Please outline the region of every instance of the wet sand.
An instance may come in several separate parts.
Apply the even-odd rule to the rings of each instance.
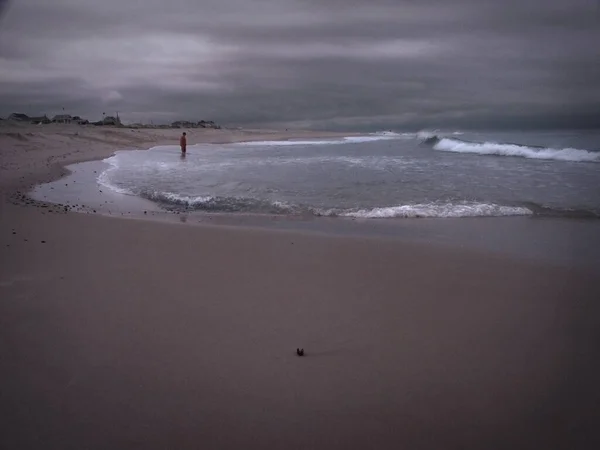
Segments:
[[[599,416],[600,279],[597,272],[530,262],[493,253],[398,239],[319,235],[299,232],[121,219],[10,203],[10,193],[58,175],[49,155],[60,163],[104,157],[111,153],[111,143],[95,144],[90,152],[55,148],[47,153],[32,146],[16,151],[2,139],[0,225],[0,372],[2,379],[0,448],[296,448],[591,449],[600,447]],[[306,349],[304,358],[294,354],[297,347]]]
[[[103,161],[91,161],[67,166],[71,174],[53,182],[39,185],[27,195],[22,193],[12,196],[10,200],[19,204],[33,199],[58,205],[57,211],[68,210],[127,218],[144,218],[154,220],[184,222],[190,225],[205,224],[236,226],[276,230],[298,231],[331,235],[382,237],[462,249],[477,250],[555,266],[596,270],[600,269],[600,220],[587,218],[544,217],[534,216],[455,218],[383,219],[362,219],[339,217],[317,217],[312,214],[259,214],[200,211],[170,204],[167,209],[161,208],[158,204],[140,197],[118,193],[98,182],[99,175],[111,166]]]

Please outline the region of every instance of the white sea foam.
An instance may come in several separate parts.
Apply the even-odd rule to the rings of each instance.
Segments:
[[[343,143],[351,143],[370,142],[382,140],[386,140],[397,139],[401,137],[401,135],[393,134],[377,134],[375,135],[367,136],[363,136],[345,137]]]
[[[533,215],[532,211],[526,208],[522,207],[503,206],[494,204],[482,203],[464,202],[462,203],[443,203],[411,204],[388,207],[382,207],[352,211],[347,211],[335,214],[331,211],[322,212],[322,215],[336,215],[344,217],[369,218],[451,218],[474,217],[493,217],[527,215]]]
[[[333,140],[326,140],[328,141],[320,140],[291,140],[287,141],[252,141],[238,142],[231,145],[238,146],[285,146],[308,145],[318,145],[339,144],[344,142]]]
[[[420,140],[426,140],[432,138],[441,138],[452,135],[456,136],[465,134],[461,131],[443,131],[436,129],[434,130],[422,130],[416,133],[406,133],[406,135],[409,135]]]
[[[415,134],[415,137],[421,140],[425,140],[434,137],[438,136],[441,132],[438,130],[428,131],[430,130],[421,130]]]
[[[241,142],[233,144],[239,146],[276,146],[319,145],[336,145],[384,140],[388,140],[405,138],[409,136],[409,134],[401,134],[390,132],[378,132],[362,136],[351,136],[340,138],[313,140],[295,140],[273,141],[251,141]]]
[[[559,149],[547,148],[535,148],[511,144],[504,144],[492,142],[475,143],[462,141],[449,138],[442,138],[433,147],[435,150],[460,153],[468,153],[486,155],[512,156],[537,159],[567,161],[584,162],[600,162],[600,153],[585,150],[570,148]]]
[[[364,218],[452,218],[517,216],[532,215],[533,211],[524,207],[503,206],[494,204],[467,202],[460,203],[446,203],[410,204],[397,206],[358,210],[322,210],[314,208],[308,208],[312,213],[318,216],[330,216]],[[287,213],[298,211],[298,207],[282,201],[267,201],[248,198],[201,196],[195,197],[166,192],[154,192],[145,196],[152,200],[199,209],[208,209],[224,211],[240,211],[245,210],[258,212],[267,209],[271,209]]]
[[[133,195],[133,192],[127,189],[116,186],[111,182],[109,177],[111,172],[118,170],[120,166],[119,163],[118,153],[113,156],[102,161],[107,163],[111,166],[97,176],[97,180],[98,184],[117,193],[129,195]]]
[[[287,203],[282,201],[273,201],[242,197],[195,196],[190,196],[169,192],[159,192],[155,191],[144,194],[143,196],[151,200],[173,205],[177,205],[199,210],[208,210],[228,212],[246,211],[255,212],[263,212],[265,211],[283,213],[291,212],[294,208]]]
[[[389,131],[381,131],[373,133],[375,135],[388,136],[395,137],[402,136],[405,134]]]
[[[170,203],[179,204],[190,206],[197,206],[208,203],[214,199],[210,196],[188,196],[170,192],[154,192],[145,196],[149,197],[152,200],[162,201]]]

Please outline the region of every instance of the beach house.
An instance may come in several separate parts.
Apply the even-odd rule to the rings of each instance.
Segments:
[[[29,121],[29,117],[25,114],[19,113],[13,113],[8,116],[7,120],[18,121]]]
[[[72,123],[73,119],[71,115],[65,114],[61,114],[59,115],[55,115],[52,120],[53,123],[68,124]]]
[[[47,124],[51,122],[49,118],[45,115],[44,116],[32,117],[29,120],[31,124]]]

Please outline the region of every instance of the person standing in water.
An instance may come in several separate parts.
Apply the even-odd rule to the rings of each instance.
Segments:
[[[187,143],[186,132],[183,132],[182,136],[180,138],[180,145],[182,154],[185,154],[186,152],[186,147]]]

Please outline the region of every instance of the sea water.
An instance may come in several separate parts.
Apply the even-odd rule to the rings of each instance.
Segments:
[[[600,133],[575,131],[478,133],[429,131],[425,132],[383,132],[355,137],[328,139],[251,142],[221,145],[211,144],[189,145],[186,156],[182,157],[177,146],[159,146],[146,151],[121,151],[106,160],[108,167],[98,175],[98,182],[107,189],[153,201],[164,209],[219,212],[399,219],[422,217],[476,217],[544,215],[567,217],[600,217]]]

